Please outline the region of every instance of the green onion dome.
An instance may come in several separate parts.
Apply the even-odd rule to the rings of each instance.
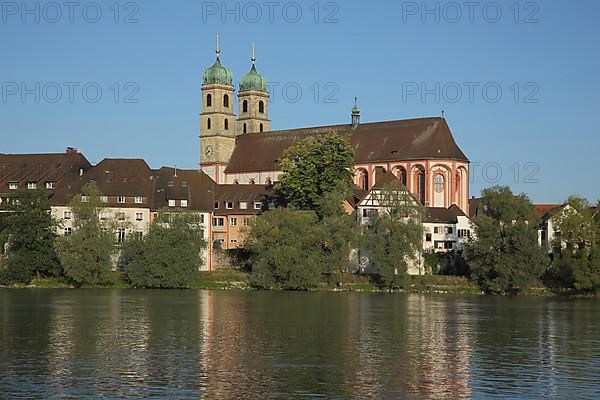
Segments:
[[[231,71],[223,66],[220,61],[218,56],[215,63],[210,67],[204,71],[203,76],[203,85],[212,84],[219,84],[233,86],[233,76]]]
[[[261,92],[268,93],[268,83],[265,77],[260,74],[256,69],[255,65],[253,63],[252,69],[240,79],[239,86],[239,92],[256,91]]]

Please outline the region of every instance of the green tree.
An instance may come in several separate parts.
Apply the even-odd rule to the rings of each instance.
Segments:
[[[319,225],[321,226],[323,236],[324,268],[324,272],[328,274],[338,282],[342,274],[348,270],[351,251],[357,243],[358,236],[357,234],[358,230],[355,213],[349,214],[344,210],[343,205],[344,200],[350,195],[346,188],[342,186],[324,194],[317,202],[317,207],[320,219]]]
[[[525,194],[514,195],[509,188],[497,186],[482,190],[483,215],[474,219],[474,237],[467,246],[467,260],[472,272],[471,276],[476,280],[483,291],[490,294],[516,294],[541,276],[548,264],[548,260],[538,245],[537,232],[531,203]]]
[[[284,198],[294,208],[305,210],[316,210],[318,202],[325,193],[344,185],[347,189],[351,187],[350,171],[353,166],[353,148],[347,136],[342,136],[335,133],[324,135],[315,135],[299,142],[286,150],[280,164],[283,174],[277,188]]]
[[[593,293],[600,290],[600,246],[599,225],[594,219],[593,210],[587,200],[579,197],[571,196],[567,201],[566,206],[552,217],[555,233],[553,245],[554,251],[554,260],[549,274],[555,281],[559,281],[562,286],[575,289],[580,292]]]
[[[8,238],[7,251],[4,263],[0,272],[0,281],[4,283],[16,282],[29,283],[34,276],[47,275],[56,275],[60,273],[60,265],[54,249],[55,233],[57,222],[51,215],[48,195],[41,189],[30,190],[26,189],[20,189],[12,195],[8,212],[3,218],[3,235]]]
[[[106,226],[102,226],[100,220],[100,214],[103,210],[100,199],[101,193],[95,183],[88,183],[82,189],[82,194],[87,201],[82,201],[82,196],[75,196],[70,205],[74,216],[74,233],[58,238],[56,242],[56,249],[63,268],[64,275],[77,286],[86,285],[102,285],[110,282],[110,272],[112,267],[111,256],[114,250],[112,230]]]
[[[182,212],[170,213],[161,211],[151,226],[149,233],[142,238],[134,238],[126,241],[123,251],[122,258],[126,277],[133,287],[156,288],[189,288],[195,274],[203,262],[202,251],[206,249],[207,243],[204,239],[202,230],[196,215]]]
[[[317,214],[312,211],[305,211],[282,208],[278,208],[263,215],[252,222],[245,241],[245,248],[250,254],[252,269],[251,277],[254,286],[265,289],[280,288],[291,290],[304,290],[316,287],[320,281],[325,257],[322,249],[323,241],[323,234]]]
[[[423,234],[422,217],[422,208],[400,183],[396,181],[388,184],[380,191],[372,193],[377,197],[375,201],[380,205],[379,213],[373,217],[363,237],[363,241],[370,263],[378,269],[382,284],[389,289],[396,289],[405,286],[409,266],[420,263],[420,253],[422,249]]]

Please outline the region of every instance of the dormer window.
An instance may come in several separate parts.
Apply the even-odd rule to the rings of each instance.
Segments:
[[[14,190],[18,189],[18,182],[9,182],[8,186],[10,190]]]
[[[247,209],[248,204],[246,203],[248,202],[241,202],[243,201],[239,202],[239,208],[242,209]]]
[[[187,207],[188,205],[188,201],[186,200],[181,200],[181,207]]]
[[[225,202],[226,208],[227,209],[233,209],[233,202],[227,201]]]
[[[181,187],[183,188],[188,187],[188,182],[186,180],[182,180],[184,181],[181,181]]]
[[[255,210],[259,210],[262,209],[262,202],[254,202],[254,208]]]
[[[169,207],[175,207],[176,205],[176,204],[175,200],[169,200],[168,203]]]
[[[56,189],[56,182],[54,181],[47,181],[46,184],[46,189]]]
[[[89,197],[85,195],[82,195],[81,198],[81,202],[85,203],[89,202]]]
[[[219,209],[219,203],[217,200],[214,204],[214,208],[217,209]]]
[[[27,184],[27,188],[30,189],[36,189],[37,187],[36,183],[34,182],[28,182]]]

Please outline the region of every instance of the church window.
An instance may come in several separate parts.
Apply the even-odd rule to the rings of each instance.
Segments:
[[[247,100],[244,100],[243,103],[243,107],[242,105],[243,111],[244,113],[248,112],[248,104]]]
[[[224,121],[224,129],[226,130],[230,129],[229,128],[228,120],[226,118]]]
[[[209,117],[207,120],[207,129],[210,130],[211,128],[211,120]]]
[[[422,205],[425,205],[425,175],[423,171],[419,171],[417,174],[417,190],[419,201]]]
[[[223,104],[225,108],[228,108],[229,106],[229,97],[226,93],[223,98]]]
[[[259,101],[259,113],[264,113],[264,103],[261,99],[261,101]]]
[[[212,96],[211,94],[207,94],[206,103],[207,103],[207,107],[211,107],[212,105]]]
[[[263,124],[261,123],[259,128],[260,132],[263,132]]]
[[[436,193],[440,193],[444,191],[444,179],[443,175],[439,174],[436,174],[434,178],[434,189]]]
[[[243,128],[243,133],[247,133],[247,125],[248,124],[244,123]]]

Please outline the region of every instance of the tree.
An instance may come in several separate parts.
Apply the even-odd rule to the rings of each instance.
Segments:
[[[277,188],[284,198],[294,208],[305,210],[315,210],[319,201],[323,194],[343,185],[349,189],[351,185],[350,172],[353,166],[353,149],[348,137],[339,135],[335,133],[324,135],[315,135],[299,142],[286,150],[280,164],[283,174]]]
[[[345,188],[342,186],[324,194],[318,201],[316,205],[319,212],[320,221],[319,224],[322,230],[323,240],[322,246],[324,254],[324,272],[331,275],[338,282],[342,273],[347,272],[348,268],[351,250],[355,247],[358,238],[357,233],[356,215],[346,213],[342,206],[343,202],[349,195]]]
[[[251,277],[254,286],[265,289],[278,288],[293,290],[304,290],[316,287],[319,283],[323,271],[324,255],[322,248],[323,235],[317,214],[312,211],[305,211],[282,208],[277,208],[252,221],[244,246],[250,254],[252,269]]]
[[[423,234],[422,217],[422,208],[400,182],[395,181],[386,185],[379,193],[375,192],[379,206],[379,213],[372,220],[364,235],[363,239],[370,263],[378,269],[382,284],[389,289],[396,289],[405,286],[408,270],[410,266],[420,262],[420,253],[422,249]]]
[[[202,251],[206,249],[207,243],[203,237],[203,232],[196,215],[183,212],[170,213],[161,211],[150,228],[149,234],[142,238],[134,238],[126,241],[123,251],[122,258],[126,277],[133,287],[156,288],[189,288],[195,273],[203,262]]]
[[[532,204],[525,194],[514,195],[509,188],[498,186],[482,190],[483,215],[474,219],[474,236],[467,246],[467,259],[472,271],[472,277],[476,280],[483,291],[490,294],[515,294],[540,277],[546,268],[548,260],[539,247],[537,241],[537,233]]]
[[[563,286],[574,289],[580,292],[591,293],[597,292],[600,288],[600,227],[594,219],[593,210],[587,200],[579,197],[570,196],[565,205],[553,218],[555,230],[555,236],[553,244],[554,252],[554,259],[549,274],[555,281],[559,281]]]
[[[4,283],[16,282],[23,283],[29,283],[34,276],[47,275],[57,275],[60,271],[60,266],[54,249],[55,231],[58,222],[51,216],[48,196],[42,189],[35,189],[31,190],[22,188],[15,192],[11,199],[8,212],[3,219],[3,235],[8,238],[7,252],[4,264],[0,272],[0,281]]]
[[[111,256],[114,250],[112,230],[105,226],[101,226],[100,214],[103,210],[100,199],[101,193],[95,183],[88,183],[82,189],[82,196],[76,196],[71,203],[71,207],[74,217],[74,233],[58,238],[56,242],[56,249],[63,268],[64,275],[77,286],[86,285],[102,285],[110,282],[109,273],[112,267]],[[83,196],[87,201],[81,201]]]

